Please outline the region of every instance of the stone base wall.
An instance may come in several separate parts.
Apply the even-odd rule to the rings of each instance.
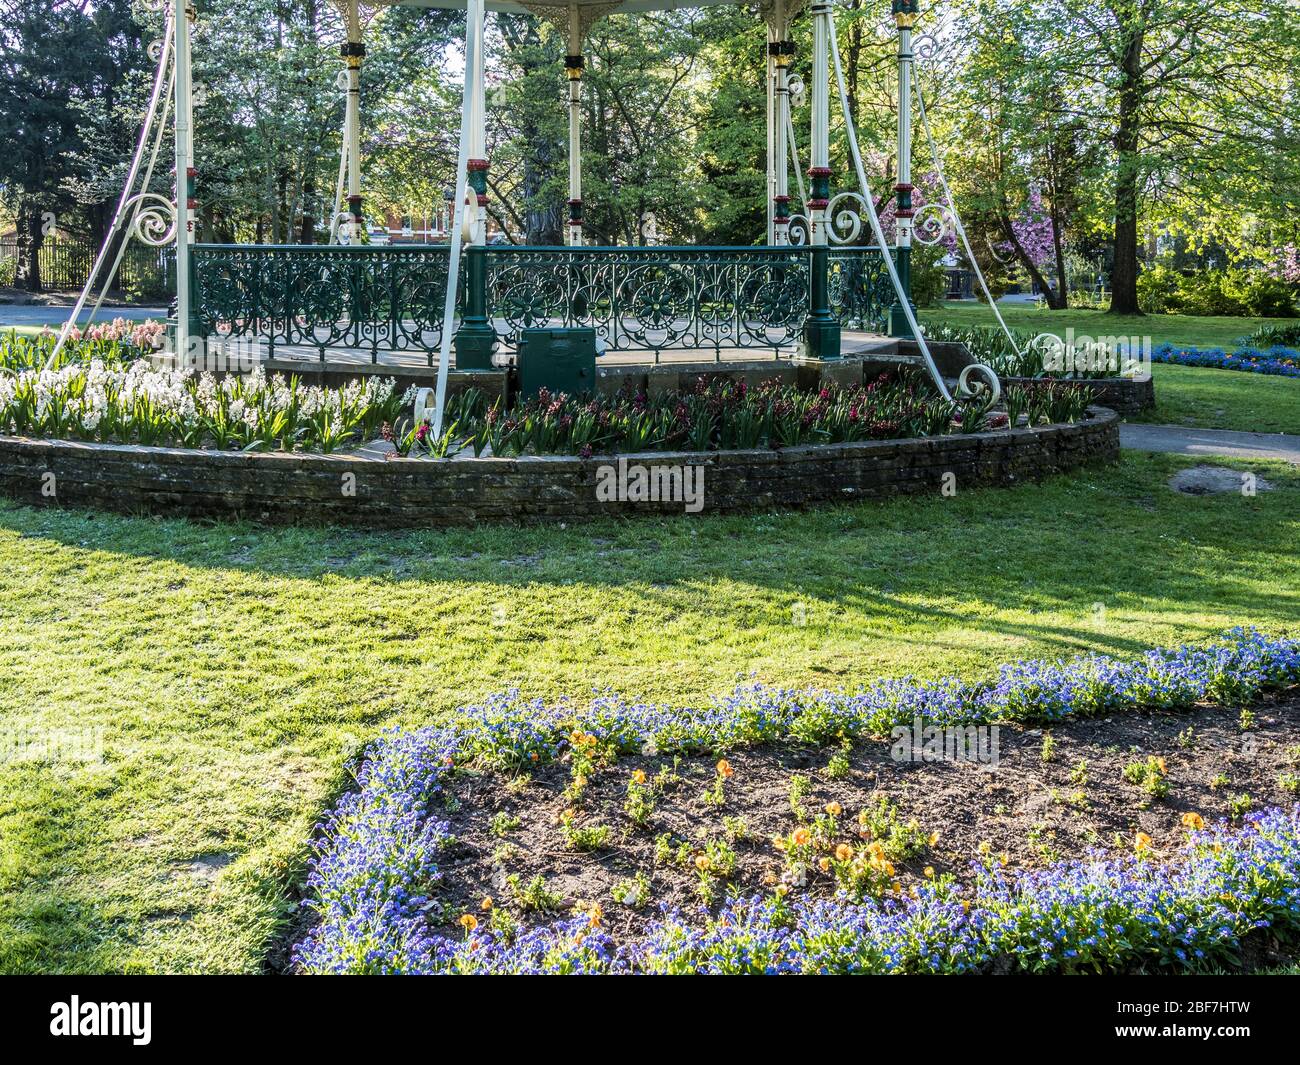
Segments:
[[[628,470],[643,466],[652,477],[689,466],[703,468],[685,476],[703,478],[702,513],[719,513],[802,507],[844,500],[941,491],[948,473],[956,490],[993,485],[1010,485],[1117,459],[1119,450],[1118,416],[1108,409],[1090,408],[1088,420],[1074,424],[910,440],[803,446],[774,451],[662,452],[583,459],[568,456],[437,460],[188,450],[0,437],[0,490],[26,504],[92,507],[119,512],[286,523],[332,523],[378,527],[466,526],[486,522],[574,521],[612,515],[684,513],[685,501],[641,502],[602,494],[622,458]]]

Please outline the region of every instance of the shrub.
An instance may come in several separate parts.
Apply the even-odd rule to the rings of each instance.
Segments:
[[[1263,326],[1239,340],[1242,345],[1249,348],[1264,349],[1275,347],[1300,347],[1300,322],[1285,325]]]
[[[947,290],[947,272],[942,262],[948,251],[941,245],[929,246],[922,244],[914,244],[911,262],[912,274],[912,299],[918,308],[930,308],[938,306]]]
[[[1264,273],[1252,273],[1241,290],[1241,298],[1249,316],[1271,318],[1284,318],[1296,316],[1297,310],[1295,286]]]
[[[1160,262],[1144,269],[1138,280],[1139,307],[1148,313],[1173,313],[1197,316],[1231,316],[1290,317],[1296,314],[1295,286],[1260,271],[1238,267],[1182,273]]]
[[[1137,282],[1138,301],[1140,309],[1147,313],[1173,313],[1175,307],[1178,303],[1178,292],[1182,276],[1164,263],[1156,263],[1147,267],[1140,272]]]

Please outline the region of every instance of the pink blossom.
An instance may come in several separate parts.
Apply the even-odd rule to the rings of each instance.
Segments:
[[[1276,250],[1273,273],[1275,277],[1288,283],[1300,285],[1300,250],[1295,243],[1291,243]]]
[[[1011,220],[1011,227],[1016,239],[1036,268],[1043,269],[1055,261],[1055,249],[1053,224],[1042,202],[1040,190],[1036,186],[1031,189],[1028,203],[1020,216]],[[1012,251],[1012,243],[1008,241],[997,246],[1000,253],[1007,254]]]

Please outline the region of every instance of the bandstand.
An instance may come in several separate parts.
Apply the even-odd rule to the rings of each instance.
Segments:
[[[186,0],[171,0],[150,111],[113,225],[153,244],[176,243],[177,311],[173,337],[178,358],[203,352],[211,342],[254,341],[269,358],[286,355],[324,363],[392,365],[415,362],[438,368],[439,417],[448,374],[499,367],[526,328],[583,326],[595,329],[600,349],[612,356],[656,362],[682,352],[714,359],[755,355],[829,361],[843,356],[846,334],[890,335],[912,341],[908,356],[927,369],[941,393],[951,395],[917,323],[910,299],[910,255],[914,232],[910,174],[913,44],[918,0],[894,0],[899,86],[895,230],[890,241],[882,230],[848,112],[831,4],[822,0],[762,0],[760,10],[767,27],[767,223],[763,243],[750,246],[597,246],[584,242],[581,158],[581,101],[585,38],[591,25],[610,14],[672,9],[735,0],[404,0],[411,4],[466,10],[465,75],[453,221],[447,246],[365,246],[359,99],[364,87],[364,26],[376,9],[351,0],[337,0],[346,27],[340,88],[347,93],[336,204],[348,206],[331,221],[331,244],[307,246],[220,245],[199,241],[194,214],[203,189],[194,165],[189,29],[196,13]],[[484,35],[486,11],[531,12],[557,27],[567,40],[569,167],[567,244],[555,248],[489,243]],[[184,175],[177,208],[147,188],[170,109],[174,117],[177,174]],[[845,121],[857,187],[835,190],[829,154],[832,83]],[[810,86],[790,72],[796,45],[791,24],[807,12],[799,27],[811,26]],[[811,121],[807,167],[798,157],[791,102],[808,93]],[[971,366],[954,389],[957,396],[999,386],[991,369]],[[937,217],[967,241],[950,202]]]

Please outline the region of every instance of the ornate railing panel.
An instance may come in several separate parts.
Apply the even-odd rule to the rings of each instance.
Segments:
[[[273,351],[277,345],[311,347],[324,359],[326,348],[350,348],[368,352],[375,362],[379,351],[435,351],[441,341],[448,262],[447,247],[242,246],[196,245],[193,252],[195,317],[208,336],[257,336]]]
[[[808,312],[808,253],[802,248],[661,247],[560,247],[495,246],[489,247],[488,303],[499,337],[513,346],[523,328],[547,326],[585,326],[593,328],[608,350],[659,352],[666,349],[765,348],[777,350],[795,345]]]
[[[487,256],[486,308],[493,327],[504,346],[515,346],[522,328],[546,326],[593,327],[607,350],[660,352],[667,349],[767,349],[779,354],[797,345],[810,308],[810,249],[806,247],[541,247],[495,245],[473,252]],[[198,328],[209,336],[257,337],[274,354],[276,346],[312,348],[323,361],[328,348],[368,352],[374,362],[380,352],[420,351],[432,361],[442,336],[448,249],[444,246],[392,247],[197,245],[193,248],[194,314]],[[830,250],[829,288],[832,311],[846,328],[880,329],[894,296],[878,249],[844,246]]]
[[[874,247],[833,248],[830,252],[829,287],[831,308],[843,327],[871,331],[884,331],[888,323],[889,309],[897,298],[879,249]]]

